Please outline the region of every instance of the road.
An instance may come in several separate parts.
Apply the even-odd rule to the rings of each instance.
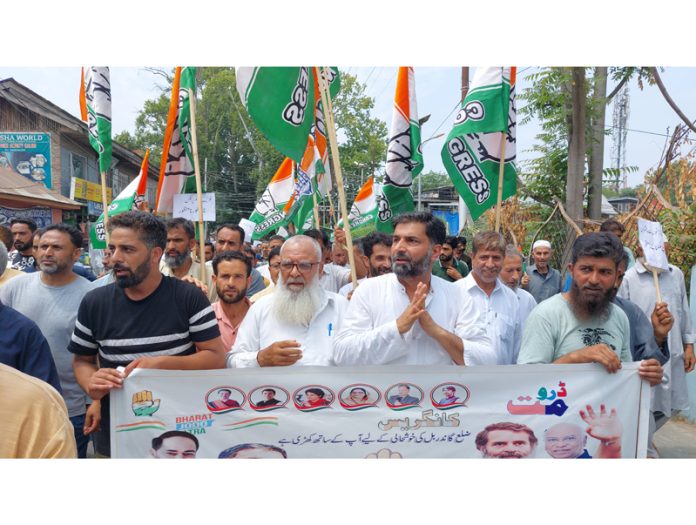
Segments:
[[[673,418],[660,429],[654,436],[654,441],[661,458],[696,458],[696,424],[690,422],[684,418]]]

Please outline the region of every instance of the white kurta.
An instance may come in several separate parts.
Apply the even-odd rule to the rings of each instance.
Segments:
[[[339,332],[333,343],[334,362],[339,366],[385,364],[433,365],[442,364],[454,364],[450,356],[437,341],[425,333],[419,322],[414,323],[411,329],[402,335],[397,329],[396,320],[411,303],[405,289],[394,273],[366,279],[354,292]],[[497,359],[480,317],[474,308],[473,301],[458,292],[454,285],[432,275],[430,290],[424,304],[428,312],[439,326],[455,334],[463,340],[465,365],[495,364]]]
[[[331,263],[324,265],[322,274],[319,281],[320,285],[327,291],[336,293],[351,280],[351,273],[349,268],[341,267]]]
[[[684,344],[694,343],[696,339],[690,317],[683,274],[679,268],[669,264],[669,270],[659,273],[659,281],[662,298],[674,318],[674,324],[668,335],[668,344],[670,352],[670,360],[664,366],[665,375],[669,377],[669,381],[653,387],[653,410],[662,412],[668,416],[675,410],[688,410],[689,406],[683,350]],[[649,319],[656,305],[656,292],[652,273],[645,268],[639,259],[626,273],[618,293],[620,297],[628,299],[637,304]]]
[[[493,293],[489,296],[477,285],[472,272],[464,278],[454,283],[461,294],[470,296],[474,303],[476,309],[483,317],[487,333],[495,349],[498,365],[516,364],[520,348],[522,336],[522,326],[520,314],[520,303],[515,293],[508,287],[497,279]]]
[[[537,305],[537,303],[533,296],[528,292],[519,287],[515,291],[520,304],[520,316],[522,324],[522,332],[524,332],[524,325],[528,317],[531,312]]]
[[[266,348],[275,342],[283,340],[297,340],[302,346],[303,356],[295,365],[328,366],[332,364],[332,342],[341,326],[348,303],[346,299],[334,293],[326,292],[321,306],[307,327],[278,320],[272,309],[275,294],[263,297],[252,305],[239,328],[236,341],[231,350],[227,355],[227,368],[258,367],[257,355],[259,351]]]

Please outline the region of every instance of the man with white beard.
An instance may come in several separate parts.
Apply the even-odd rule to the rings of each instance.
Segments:
[[[314,365],[324,366],[331,365],[332,340],[340,328],[342,319],[348,304],[347,300],[335,293],[324,290],[318,282],[323,268],[321,247],[317,241],[305,235],[297,235],[287,240],[280,250],[280,273],[274,293],[262,298],[252,305],[238,330],[236,342],[227,356],[227,367],[234,368],[265,366]]]

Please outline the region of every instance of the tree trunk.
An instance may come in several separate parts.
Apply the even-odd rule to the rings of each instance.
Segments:
[[[590,219],[601,220],[602,181],[603,177],[604,149],[605,138],[604,129],[606,102],[607,76],[607,67],[596,67],[594,76],[593,104],[595,112],[591,127],[592,131],[591,138],[590,169],[590,182],[588,192],[588,215]]]
[[[566,210],[570,217],[575,220],[583,219],[583,185],[585,161],[585,135],[586,115],[585,72],[583,67],[573,67],[572,72],[572,83],[571,87],[572,103],[571,125],[569,141],[568,168],[566,190]]]

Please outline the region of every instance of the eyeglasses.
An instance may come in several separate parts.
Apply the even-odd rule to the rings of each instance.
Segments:
[[[281,264],[279,263],[275,263],[273,264],[269,264],[269,267],[274,269],[276,270],[280,268]]]
[[[299,272],[304,274],[308,273],[312,270],[313,266],[320,264],[320,262],[316,262],[312,263],[308,262],[293,263],[288,261],[280,262],[280,267],[283,272],[291,272],[294,266],[296,266]]]

